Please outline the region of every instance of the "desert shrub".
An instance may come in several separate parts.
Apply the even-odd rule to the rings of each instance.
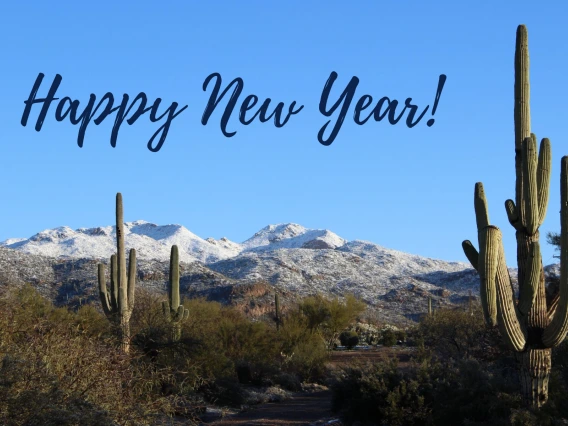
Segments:
[[[71,425],[80,424],[90,425],[124,423],[128,420],[137,424],[148,424],[157,416],[174,413],[175,405],[161,395],[159,387],[154,385],[161,382],[161,373],[145,372],[135,364],[135,359],[120,353],[113,336],[108,334],[99,314],[86,307],[75,313],[63,308],[57,308],[28,286],[8,293],[0,301],[0,371],[0,423],[8,425],[47,425],[54,424]]]
[[[424,397],[420,393],[418,381],[407,379],[398,371],[396,362],[380,363],[360,368],[349,368],[344,371],[342,377],[333,386],[332,409],[340,414],[346,423],[350,424],[357,421],[366,424],[386,424],[394,426],[403,425],[427,425],[432,411],[426,406]]]
[[[297,375],[283,372],[276,375],[273,380],[274,384],[278,385],[283,389],[290,391],[295,392],[301,391],[301,383]]]
[[[328,358],[328,351],[324,340],[320,334],[310,326],[309,320],[299,309],[288,312],[285,321],[276,335],[279,366],[281,371],[296,376],[299,381],[310,381],[317,380],[322,377],[324,371],[325,363]]]
[[[551,426],[565,424],[568,417],[568,408],[565,403],[568,396],[568,344],[564,343],[553,351],[553,368],[549,384],[549,402],[538,411],[527,410],[524,406],[519,392],[520,386],[513,354],[502,347],[500,337],[494,330],[487,330],[481,318],[473,318],[468,312],[437,310],[435,317],[427,317],[411,334],[418,342],[423,341],[423,348],[415,352],[418,356],[411,368],[397,369],[396,364],[378,363],[374,366],[352,367],[339,376],[333,387],[333,407],[350,424],[358,421],[362,424],[417,425],[441,425],[450,424],[474,426],[495,425]]]
[[[278,354],[278,346],[276,340],[276,335],[266,323],[258,322],[252,322],[235,310],[227,309],[220,324],[219,335],[226,356],[234,363],[240,383],[250,382],[260,384],[277,372],[274,360]]]
[[[397,341],[397,335],[392,329],[388,328],[383,331],[382,336],[382,343],[383,345],[388,347],[396,345]]]
[[[503,375],[499,368],[492,368],[471,359],[442,362],[430,359],[409,369],[402,370],[397,368],[396,362],[384,363],[348,369],[333,386],[333,409],[341,415],[348,425],[357,421],[366,424],[415,425],[443,425],[447,424],[466,425],[510,425],[512,412],[519,413],[523,412],[520,396],[516,391],[518,385],[513,375],[507,374]]]
[[[359,342],[359,337],[357,333],[353,331],[345,331],[340,334],[339,339],[342,345],[346,347],[348,348],[346,349],[351,349],[356,346]]]
[[[503,353],[507,353],[507,349],[497,329],[491,329],[486,326],[479,304],[474,307],[474,316],[462,309],[439,309],[435,315],[425,317],[413,333],[413,337],[440,356],[447,358],[457,358],[472,357],[476,359],[489,361],[501,358]]]
[[[312,335],[306,339],[299,342],[295,345],[294,350],[283,365],[282,370],[296,375],[300,381],[315,382],[322,380],[325,373],[325,364],[329,357],[329,353],[325,345],[318,339],[314,339]]]

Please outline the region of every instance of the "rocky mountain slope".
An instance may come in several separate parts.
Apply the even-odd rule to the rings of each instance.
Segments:
[[[240,244],[225,239],[200,238],[181,225],[160,226],[143,221],[125,223],[125,242],[127,248],[137,248],[139,286],[165,294],[171,244],[178,244],[182,265],[181,292],[187,296],[202,296],[225,303],[233,303],[252,316],[271,312],[274,291],[281,293],[284,301],[300,296],[318,293],[330,296],[352,293],[360,297],[385,320],[397,322],[415,319],[426,311],[428,296],[434,297],[435,305],[450,305],[466,301],[471,289],[474,295],[479,294],[479,280],[477,274],[468,264],[431,259],[388,249],[366,241],[347,241],[330,231],[309,229],[296,224],[268,225]],[[0,282],[6,284],[30,282],[58,303],[77,303],[98,297],[96,286],[97,262],[107,262],[116,249],[114,226],[74,230],[64,227],[43,231],[27,239],[9,239],[0,246]]]

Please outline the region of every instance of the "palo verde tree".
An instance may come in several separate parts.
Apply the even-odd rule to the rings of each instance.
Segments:
[[[116,200],[116,224],[117,254],[111,256],[110,276],[111,280],[110,293],[107,289],[104,264],[98,264],[98,272],[99,294],[104,312],[110,321],[119,327],[121,342],[121,348],[123,352],[128,353],[130,348],[130,320],[134,306],[134,301],[136,274],[136,253],[135,249],[130,249],[128,273],[126,269],[126,262],[124,240],[123,206],[121,193],[117,193]]]
[[[479,274],[481,283],[480,292],[485,319],[489,326],[499,326],[502,337],[515,352],[519,364],[521,392],[528,405],[536,409],[545,404],[548,398],[548,384],[551,366],[551,349],[564,340],[568,330],[568,157],[563,157],[561,163],[561,279],[559,295],[547,303],[545,291],[545,279],[540,250],[539,229],[545,218],[548,203],[551,162],[551,151],[549,139],[543,138],[537,153],[536,136],[531,133],[528,37],[527,28],[520,24],[516,33],[514,114],[515,130],[515,158],[516,180],[515,200],[506,200],[505,205],[509,221],[516,231],[519,296],[516,300],[506,263],[501,232],[497,227],[490,224],[487,204],[482,183],[475,184],[474,203],[478,233],[479,253],[468,240],[462,242],[465,254]]]

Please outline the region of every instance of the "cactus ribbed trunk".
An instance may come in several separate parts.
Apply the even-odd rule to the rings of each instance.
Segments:
[[[122,316],[120,319],[120,347],[122,352],[126,353],[130,353],[130,337],[131,339],[129,318],[128,320]]]
[[[127,282],[126,263],[124,243],[124,234],[123,211],[122,195],[118,192],[116,202],[116,238],[117,242],[118,286],[119,291],[118,306],[120,321],[120,330],[121,348],[123,352],[128,353],[130,348],[130,328],[129,323],[130,315],[127,314],[128,305],[126,284]]]
[[[548,397],[548,385],[551,368],[551,349],[530,349],[516,354],[517,361],[519,365],[519,370],[521,386],[521,393],[527,406],[531,406],[536,408],[546,404]]]

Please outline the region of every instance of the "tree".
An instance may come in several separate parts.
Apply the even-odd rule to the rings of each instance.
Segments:
[[[560,251],[561,244],[560,237],[560,233],[550,232],[548,232],[546,236],[547,242],[547,243],[552,245],[555,246],[555,251]],[[561,256],[553,256],[558,258]]]
[[[309,297],[303,300],[300,304],[300,310],[307,319],[308,329],[313,333],[318,332],[326,344],[328,348],[332,348],[341,331],[349,327],[366,308],[366,304],[352,295],[347,294],[342,302],[338,297],[331,300],[326,299],[320,295]]]

